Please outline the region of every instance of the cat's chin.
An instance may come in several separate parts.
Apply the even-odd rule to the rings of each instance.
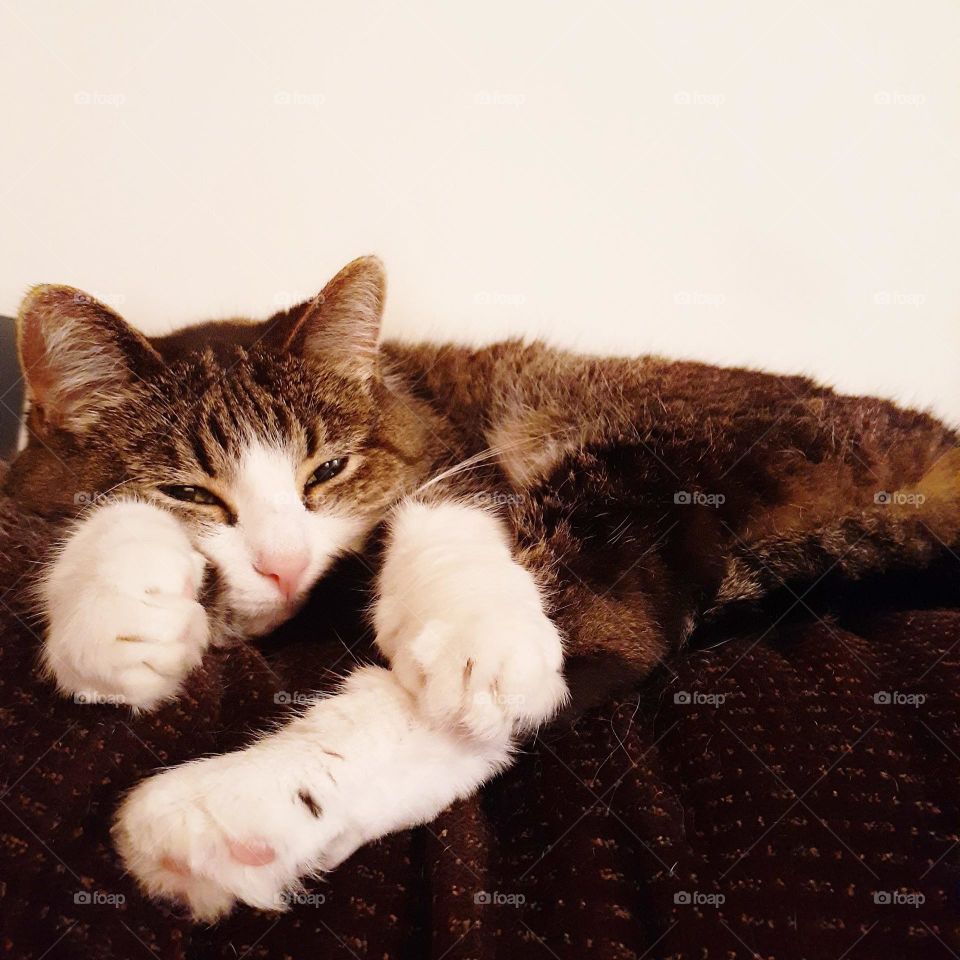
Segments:
[[[258,638],[268,634],[293,617],[302,607],[307,597],[303,596],[281,604],[246,613],[241,616],[241,621],[243,632],[247,637]]]

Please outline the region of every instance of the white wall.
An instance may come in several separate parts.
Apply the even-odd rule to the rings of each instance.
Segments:
[[[662,0],[487,0],[483,4],[408,2],[42,2],[0,4],[0,74],[3,90],[0,160],[0,311],[11,312],[28,284],[64,281],[96,292],[150,331],[210,315],[266,313],[285,301],[313,293],[343,262],[362,252],[379,252],[392,274],[387,333],[485,339],[524,331],[599,350],[647,350],[817,374],[848,390],[892,394],[960,419],[960,68],[960,6],[953,0],[670,2]]]

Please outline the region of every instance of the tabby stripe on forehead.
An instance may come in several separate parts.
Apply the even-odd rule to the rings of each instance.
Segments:
[[[217,418],[214,410],[211,410],[207,415],[206,421],[208,430],[213,439],[220,447],[224,453],[228,452],[228,437],[224,432]]]
[[[235,415],[232,403],[222,399],[218,406],[220,426],[224,432],[226,441],[224,445],[225,450],[229,449],[231,436],[241,437],[245,432],[244,426],[241,420]]]
[[[282,392],[282,386],[273,378],[266,375],[266,371],[257,368],[249,372],[250,380],[243,384],[254,406],[263,413],[265,422],[276,429],[282,438],[287,438],[292,434],[298,421],[298,417]]]
[[[203,438],[199,433],[191,431],[189,438],[195,459],[200,466],[209,476],[214,477],[216,474],[215,468],[206,449]]]
[[[285,403],[274,403],[273,410],[277,420],[279,429],[285,437],[291,433],[294,423],[294,418],[290,411]]]
[[[254,408],[257,408],[263,405],[267,391],[263,390],[249,370],[243,370],[242,375],[237,378],[235,382],[235,387],[238,392],[242,391]]]
[[[244,376],[236,381],[235,388],[239,405],[245,403],[254,411],[260,414],[264,421],[283,430],[283,424],[278,414],[277,406],[269,390],[265,389],[251,376],[249,372],[245,371]]]
[[[273,397],[282,396],[282,386],[272,374],[272,371],[263,367],[257,367],[250,371],[251,376],[256,385],[264,391],[268,396]]]

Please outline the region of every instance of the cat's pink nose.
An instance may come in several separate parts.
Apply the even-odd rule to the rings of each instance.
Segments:
[[[257,555],[254,567],[260,574],[272,580],[287,600],[296,595],[301,585],[309,560],[308,554],[304,549],[292,552],[262,552]]]

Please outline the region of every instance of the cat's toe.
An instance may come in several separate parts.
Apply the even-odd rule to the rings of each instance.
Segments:
[[[530,730],[553,718],[568,699],[568,689],[562,673],[562,642],[554,625],[545,616],[526,624],[521,630],[524,640],[506,658],[497,679],[493,695],[500,698],[502,710],[509,716],[515,732]]]
[[[129,795],[118,812],[113,829],[114,842],[126,868],[149,895],[187,906],[194,918],[200,921],[212,922],[230,911],[235,900],[234,894],[209,873],[210,866],[216,861],[218,840],[214,826],[200,804],[183,795],[182,786],[161,775],[144,782]]]
[[[183,596],[165,595],[151,598],[147,615],[138,622],[129,625],[139,633],[120,634],[113,639],[115,656],[118,667],[117,681],[125,703],[145,710],[177,694],[185,677],[199,665],[208,644],[209,628],[205,611],[199,603]]]
[[[208,624],[205,612],[200,604],[181,595],[155,595],[148,598],[105,597],[97,626],[100,635],[86,638],[86,643],[74,642],[68,637],[52,637],[46,649],[46,664],[64,692],[75,695],[77,701],[118,703],[141,709],[149,709],[177,693],[185,676],[199,665],[208,643]]]
[[[478,740],[499,740],[530,729],[551,718],[567,698],[567,690],[561,671],[562,643],[554,625],[539,612],[534,617],[492,618],[459,625],[428,622],[395,662],[402,679],[416,695],[424,715],[434,724],[457,727]]]
[[[474,670],[464,697],[462,722],[473,735],[486,739],[493,739],[505,734],[514,735],[534,728],[553,717],[567,698],[567,689],[561,672],[545,660],[542,651],[529,644],[519,644],[497,664],[496,669]]]

